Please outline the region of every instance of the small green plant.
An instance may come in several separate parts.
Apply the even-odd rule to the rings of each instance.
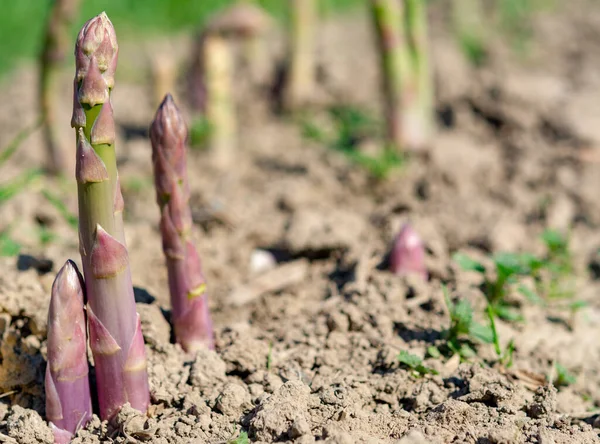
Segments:
[[[30,183],[41,175],[41,171],[37,169],[32,169],[25,172],[13,180],[9,182],[4,184],[0,184],[0,203],[6,202],[19,193],[25,189]]]
[[[327,131],[313,120],[307,118],[301,119],[302,133],[305,138],[325,145],[343,154],[352,162],[366,169],[373,176],[379,179],[387,177],[392,170],[401,166],[404,162],[404,158],[390,147],[385,147],[375,154],[367,154],[359,148],[364,141],[381,138],[378,122],[364,111],[356,107],[344,105],[336,105],[327,110],[333,124],[333,129]]]
[[[419,356],[411,354],[404,350],[401,350],[398,356],[398,360],[400,364],[404,366],[409,368],[412,372],[413,376],[418,377],[424,376],[428,374],[437,375],[438,373],[436,370],[425,366],[422,360]]]
[[[464,270],[477,272],[483,275],[484,279],[483,290],[489,302],[497,316],[505,320],[516,321],[522,320],[522,317],[506,299],[510,286],[514,284],[518,283],[519,277],[533,275],[544,266],[544,262],[532,255],[527,253],[501,253],[494,255],[492,259],[495,267],[495,273],[493,278],[488,277],[487,269],[483,264],[461,253],[456,253],[452,258]],[[527,291],[527,287],[519,286],[517,290],[527,292],[526,297],[531,297],[531,293]]]
[[[73,229],[77,230],[78,226],[78,220],[76,216],[72,213],[69,210],[63,201],[57,196],[47,190],[43,190],[42,193],[47,202],[51,204],[59,213],[63,218]]]
[[[553,382],[554,386],[558,388],[561,387],[565,387],[576,383],[576,377],[572,374],[562,365],[556,362],[554,368],[556,373]]]
[[[5,257],[9,257],[18,256],[21,250],[21,246],[11,238],[8,230],[0,232],[0,256]]]
[[[42,122],[42,118],[38,118],[38,120],[32,125],[25,128],[18,133],[8,145],[7,147],[3,149],[0,153],[0,166],[2,166],[18,149],[21,146],[22,142],[40,127]]]
[[[41,245],[45,246],[53,242],[56,238],[57,237],[55,233],[50,230],[47,226],[43,225],[42,224],[39,228],[37,234],[38,232],[39,241]]]
[[[491,328],[478,323],[474,320],[474,313],[471,304],[465,300],[460,300],[456,303],[452,302],[446,288],[444,287],[444,297],[449,312],[450,320],[449,328],[444,333],[447,349],[453,354],[459,354],[462,360],[466,360],[474,357],[476,353],[473,349],[474,342],[492,344],[494,339]]]
[[[501,365],[507,368],[511,367],[513,363],[514,341],[511,339],[503,351],[500,343],[499,336],[497,332],[495,321],[495,313],[492,307],[489,304],[487,308],[487,313],[490,324],[495,351],[498,357],[498,360]]]
[[[250,444],[250,442],[248,436],[246,432],[241,432],[239,436],[235,439],[229,440],[227,444]]]
[[[211,133],[211,126],[209,121],[205,118],[197,118],[190,124],[190,132],[189,136],[190,142],[190,147],[195,149],[202,150],[206,149],[209,145]]]
[[[572,298],[574,295],[573,280],[571,277],[574,270],[571,254],[569,248],[569,238],[556,230],[547,230],[542,233],[541,238],[547,249],[547,253],[544,262],[547,273],[547,277],[539,276],[539,283],[540,291],[544,293],[550,299]]]

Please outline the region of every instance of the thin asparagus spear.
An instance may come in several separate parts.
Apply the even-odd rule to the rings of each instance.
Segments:
[[[202,348],[213,348],[213,333],[207,298],[205,281],[201,268],[199,256],[191,240],[192,219],[189,204],[189,185],[187,176],[186,151],[187,128],[182,116],[169,93],[160,105],[150,128],[150,134],[153,151],[153,161],[157,202],[161,211],[161,221],[160,226],[163,244],[163,250],[166,258],[172,309],[172,317],[177,341],[187,352],[194,352]]]

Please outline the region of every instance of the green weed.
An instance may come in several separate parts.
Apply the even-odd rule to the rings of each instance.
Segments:
[[[494,340],[492,329],[488,326],[477,323],[474,319],[474,313],[471,304],[465,300],[460,300],[455,303],[451,301],[447,289],[443,288],[445,302],[449,312],[450,322],[449,328],[444,332],[444,336],[448,350],[453,354],[458,354],[462,360],[470,359],[476,355],[473,346],[475,342],[491,344]]]
[[[483,290],[489,303],[498,317],[506,320],[515,321],[522,320],[522,316],[507,302],[506,297],[510,286],[518,282],[519,277],[532,275],[544,265],[543,261],[530,254],[526,253],[519,254],[515,253],[498,253],[492,257],[495,268],[495,277],[489,278],[485,265],[461,253],[457,253],[453,256],[453,260],[465,271],[474,271],[480,273],[484,278]],[[527,287],[519,286],[519,291],[523,291]],[[531,296],[528,292],[525,296]]]
[[[248,436],[246,432],[241,432],[239,436],[236,438],[228,441],[228,444],[250,444],[250,442]]]
[[[569,372],[564,366],[556,362],[554,367],[556,374],[553,382],[554,386],[558,388],[561,387],[565,387],[576,383],[576,377]]]
[[[385,147],[375,154],[368,154],[361,150],[361,145],[364,141],[381,139],[380,124],[370,115],[357,107],[344,105],[335,105],[327,111],[334,127],[328,131],[309,119],[301,119],[302,133],[305,138],[322,144],[345,155],[351,162],[365,168],[374,178],[383,179],[389,175],[391,171],[403,165],[404,157],[390,148]]]
[[[47,190],[43,190],[42,194],[45,198],[60,214],[63,218],[73,229],[77,230],[78,226],[78,217],[72,214],[61,199]]]
[[[495,322],[495,313],[492,307],[489,304],[487,308],[487,313],[490,324],[495,352],[498,356],[498,360],[503,367],[509,368],[512,366],[513,362],[514,344],[514,340],[511,339],[503,351],[500,342],[499,335],[498,335]]]
[[[21,250],[21,246],[10,237],[9,230],[5,230],[0,233],[0,256],[5,257],[9,257],[18,256]]]
[[[9,200],[22,191],[35,179],[41,176],[42,172],[38,169],[31,169],[26,171],[10,182],[5,184],[0,184],[0,203],[3,203]]]
[[[412,371],[413,376],[420,377],[428,374],[437,375],[438,373],[436,370],[425,366],[422,360],[419,356],[411,354],[403,350],[399,352],[398,359],[399,363],[404,366],[408,368]]]

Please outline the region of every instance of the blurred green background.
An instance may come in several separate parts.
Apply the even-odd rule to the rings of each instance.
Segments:
[[[107,13],[118,30],[120,39],[140,39],[145,36],[192,31],[218,10],[230,4],[235,0],[81,0],[81,9],[79,18],[72,30],[74,36],[85,20],[103,11]],[[0,19],[0,76],[4,75],[20,62],[36,56],[42,45],[45,23],[53,0],[4,0]],[[323,14],[341,11],[363,4],[365,0],[318,0]],[[284,21],[287,0],[255,0],[275,17]]]

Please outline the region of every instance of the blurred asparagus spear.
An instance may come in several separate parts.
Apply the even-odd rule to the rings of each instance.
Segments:
[[[391,272],[399,276],[410,274],[415,274],[426,280],[428,276],[427,270],[425,264],[425,251],[423,243],[417,232],[413,229],[411,225],[407,223],[401,229],[397,236],[395,237],[390,255],[390,262],[389,267]]]
[[[92,416],[92,410],[88,372],[86,325],[84,311],[84,301],[81,275],[72,261],[67,261],[57,275],[53,284],[48,319],[48,361],[45,380],[46,404],[46,415],[52,426],[56,443],[68,443],[79,428],[84,427]]]
[[[136,310],[122,221],[123,202],[116,165],[115,146],[115,129],[110,94],[113,87],[118,55],[118,47],[114,28],[107,15],[103,13],[86,22],[78,35],[75,51],[76,70],[72,124],[77,133],[77,155],[76,176],[78,184],[80,249],[88,299],[87,308],[91,347],[95,363],[99,406],[101,419],[111,418],[128,401],[134,409],[145,411],[149,403],[149,393],[144,344],[139,316]]]
[[[407,87],[410,83],[410,51],[405,30],[405,9],[403,0],[370,0],[373,23],[375,28],[380,60],[383,84],[388,143],[394,147],[398,152],[402,150],[404,145],[402,124],[403,102],[407,101],[413,93]]]
[[[317,0],[289,0],[290,27],[289,58],[287,76],[283,100],[284,107],[289,110],[295,110],[309,103],[315,90],[315,81],[316,71],[314,54],[315,50],[315,24],[317,16]]]
[[[58,101],[57,95],[61,89],[58,84],[60,69],[70,43],[70,29],[78,13],[80,0],[54,0],[46,28],[43,47],[40,58],[39,98],[42,114],[43,135],[47,153],[47,163],[46,167],[49,173],[54,175],[65,171],[65,162],[56,131],[55,110],[55,105]]]
[[[186,150],[187,128],[182,117],[171,96],[167,95],[159,107],[150,129],[157,201],[161,211],[161,221],[160,226],[163,244],[163,250],[166,258],[174,328],[177,342],[188,352],[194,352],[202,348],[213,348],[213,333],[207,298],[205,281],[201,268],[199,256],[191,240],[192,219],[189,204],[189,185],[187,175]]]
[[[231,165],[237,142],[237,124],[233,86],[235,65],[232,48],[232,40],[239,39],[246,41],[254,39],[269,26],[270,20],[262,9],[251,3],[245,2],[238,2],[212,19],[197,40],[194,48],[192,69],[189,77],[192,109],[195,113],[194,121],[200,121],[204,118],[208,122],[210,137],[210,148],[214,153],[217,165],[226,168]]]
[[[370,0],[371,10],[379,51],[384,95],[388,142],[396,151],[421,149],[426,143],[431,134],[433,123],[433,86],[429,63],[426,4],[426,0]]]

